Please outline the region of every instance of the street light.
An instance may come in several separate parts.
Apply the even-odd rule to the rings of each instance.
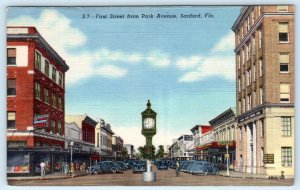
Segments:
[[[227,143],[226,146],[226,151],[227,155],[226,153],[227,163],[227,176],[229,176],[229,158],[228,149],[229,147]]]
[[[74,142],[72,141],[70,141],[71,155],[71,159],[70,159],[72,163],[73,157],[73,148]]]

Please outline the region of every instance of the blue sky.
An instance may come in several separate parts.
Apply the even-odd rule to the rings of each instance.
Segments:
[[[154,110],[158,113],[157,124],[158,133],[154,138],[154,145],[171,144],[173,139],[182,134],[190,134],[190,129],[197,124],[206,124],[216,116],[230,107],[235,107],[235,88],[234,35],[231,28],[240,11],[240,6],[213,6],[173,7],[97,7],[72,8],[62,7],[9,8],[7,16],[8,25],[36,26],[39,32],[70,66],[66,80],[66,114],[87,114],[95,118],[102,118],[107,122],[111,124],[114,132],[122,136],[125,142],[139,146],[144,145],[144,137],[140,136],[141,124],[141,113],[146,107],[146,102],[150,98]],[[150,19],[82,19],[83,13],[92,15],[99,14],[103,15],[118,14],[135,14],[140,16],[144,14],[173,14],[177,15],[177,19],[156,18]],[[210,13],[214,18],[180,18],[180,14],[200,14],[204,17],[206,13]]]

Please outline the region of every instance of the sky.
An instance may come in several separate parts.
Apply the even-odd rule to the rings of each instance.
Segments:
[[[184,7],[176,6],[170,7],[166,6],[156,7],[151,7],[9,7],[7,14],[7,26],[35,26],[48,43],[54,48],[70,67],[66,74],[66,85],[65,104],[66,114],[87,114],[96,120],[100,118],[111,125],[113,131],[124,139],[124,143],[134,145],[136,149],[145,144],[145,139],[141,134],[141,112],[146,109],[147,99],[151,101],[153,110],[157,112],[157,133],[153,138],[153,145],[172,145],[172,140],[183,134],[191,134],[190,129],[198,124],[206,124],[215,117],[230,107],[235,107],[235,76],[234,33],[230,30],[239,14],[241,6],[188,6]],[[192,14],[197,15],[201,14],[202,18],[181,18],[181,14],[186,15]],[[166,15],[176,15],[178,18],[156,18],[157,14]],[[109,18],[111,14],[118,15],[124,15],[124,18]],[[155,18],[142,18],[142,14],[151,15]],[[127,18],[127,14],[140,16],[138,18]],[[100,15],[109,17],[104,20]]]

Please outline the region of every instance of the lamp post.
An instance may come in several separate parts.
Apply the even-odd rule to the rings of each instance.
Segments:
[[[71,158],[70,159],[72,163],[73,160],[73,148],[74,142],[72,141],[70,141],[70,145],[71,153]]]
[[[229,156],[228,149],[229,147],[227,143],[226,146],[226,158],[227,164],[226,162],[227,168],[227,176],[229,176]]]

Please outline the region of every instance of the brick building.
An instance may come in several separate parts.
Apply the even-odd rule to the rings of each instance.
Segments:
[[[264,174],[268,176],[276,176],[281,175],[281,171],[285,172],[286,177],[294,177],[294,67],[294,7],[290,5],[283,6],[243,6],[240,13],[232,28],[235,33],[236,75],[236,84],[237,126],[237,147],[236,154],[238,167],[241,172]]]
[[[7,138],[8,156],[7,171],[8,175],[22,174],[23,175],[33,175],[39,172],[39,161],[44,160],[47,165],[47,172],[52,172],[56,170],[60,170],[60,162],[64,159],[62,155],[57,153],[64,149],[64,144],[65,82],[65,73],[69,68],[65,62],[38,32],[35,27],[7,27]]]

